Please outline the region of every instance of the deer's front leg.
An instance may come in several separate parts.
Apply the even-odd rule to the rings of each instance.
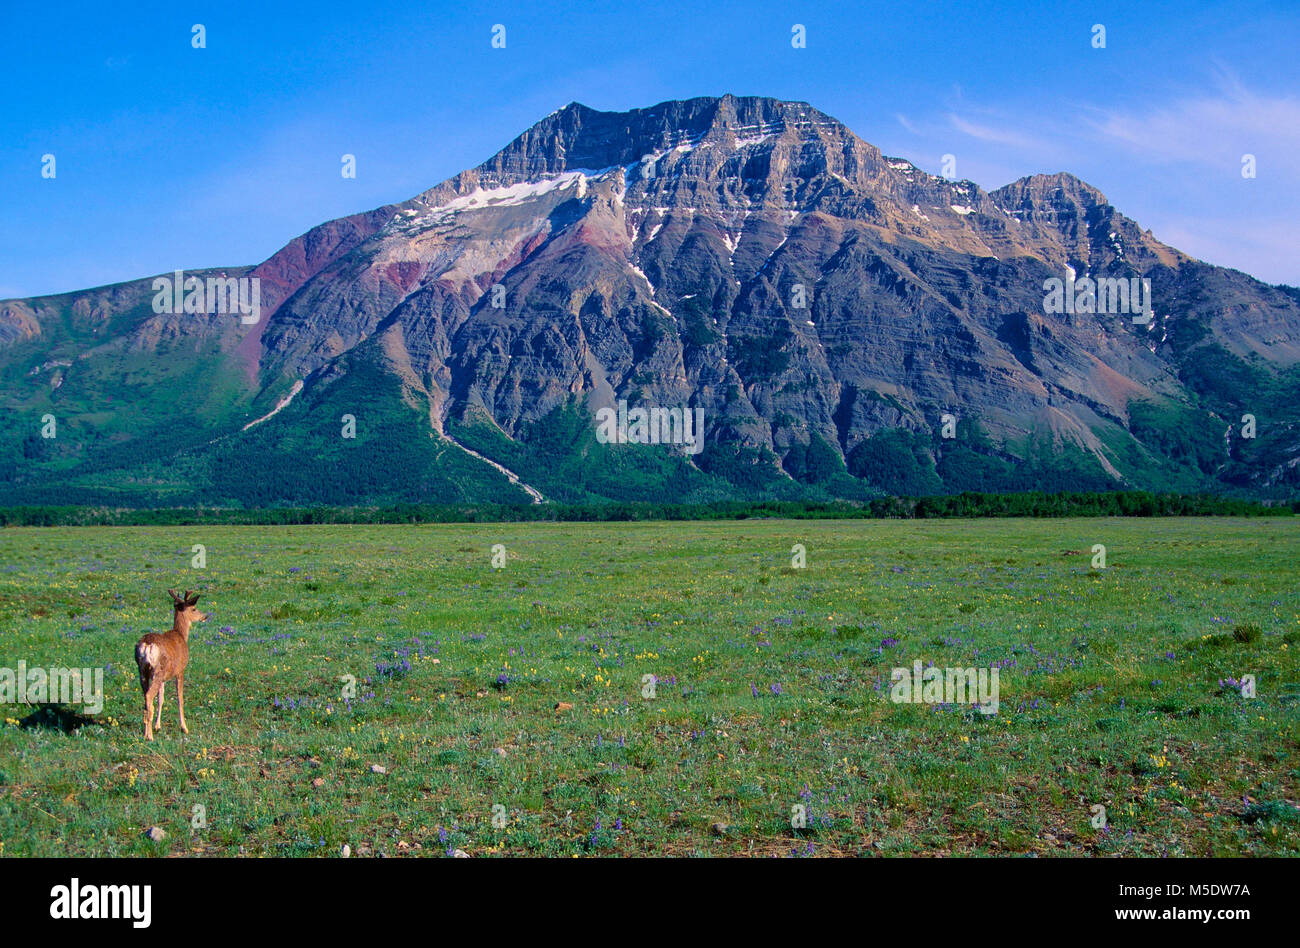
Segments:
[[[177,696],[180,725],[183,733],[188,734],[188,728],[185,721],[183,703],[184,692],[183,683],[183,675],[177,677]]]

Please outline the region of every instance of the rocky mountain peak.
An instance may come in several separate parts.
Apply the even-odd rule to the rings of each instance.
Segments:
[[[1050,174],[1037,174],[1021,178],[992,193],[1008,207],[1075,206],[1086,210],[1109,206],[1108,200],[1101,191],[1067,171]]]
[[[249,272],[263,281],[264,318],[256,325],[151,314],[147,279],[112,290],[9,303],[0,310],[0,356],[14,363],[27,397],[67,398],[116,386],[135,352],[184,353],[215,389],[242,393],[204,436],[212,444],[271,412],[292,390],[293,404],[250,431],[313,432],[365,401],[390,425],[409,411],[448,464],[495,464],[551,449],[539,433],[624,402],[703,411],[706,448],[687,473],[723,479],[707,490],[792,490],[790,479],[857,496],[867,489],[917,491],[1030,482],[998,458],[1030,450],[1072,486],[1236,483],[1264,468],[1239,466],[1216,434],[1195,450],[1175,446],[1176,482],[1157,470],[1167,448],[1135,403],[1186,419],[1201,399],[1220,419],[1273,412],[1269,392],[1286,390],[1258,369],[1259,386],[1223,395],[1222,365],[1250,380],[1246,360],[1273,360],[1269,374],[1300,361],[1300,308],[1293,295],[1179,255],[1119,213],[1099,190],[1067,173],[1028,176],[990,193],[882,153],[806,102],[724,94],[611,113],[573,102],[543,118],[489,159],[407,202],[323,224]],[[1068,273],[1151,280],[1152,321],[1044,311],[1043,283]],[[930,436],[945,412],[978,420],[991,445],[976,461]],[[159,375],[133,422],[144,444],[161,417],[186,425],[167,375]],[[1266,448],[1271,471],[1292,471],[1295,451],[1281,438]],[[545,484],[546,496],[584,496],[563,477]],[[39,367],[73,361],[57,389]],[[903,487],[880,472],[900,467],[921,472]],[[423,456],[392,467],[408,471],[437,464]],[[458,436],[478,452],[452,462]],[[383,496],[424,496],[408,483]],[[217,495],[242,497],[240,486],[222,482]],[[192,360],[199,347],[221,350],[213,359]],[[1197,431],[1216,425],[1197,407]]]
[[[765,134],[778,134],[792,128],[808,130],[820,127],[841,134],[848,132],[840,123],[805,103],[784,101],[767,97],[729,95],[669,101],[651,107],[623,112],[601,112],[575,101],[545,117],[476,169],[481,177],[491,177],[502,183],[574,170],[599,170],[636,163],[646,156],[686,144]]]

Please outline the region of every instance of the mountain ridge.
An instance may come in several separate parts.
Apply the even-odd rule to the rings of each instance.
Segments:
[[[889,157],[807,103],[723,95],[675,101],[626,112],[600,112],[575,101],[543,118],[488,159],[405,201],[322,223],[254,267],[226,269],[262,280],[263,319],[247,328],[217,316],[147,313],[149,278],[71,294],[0,302],[0,392],[14,413],[63,403],[88,441],[29,464],[15,456],[0,471],[0,498],[28,496],[58,464],[77,471],[91,456],[156,430],[156,412],[222,433],[265,413],[297,382],[306,395],[261,427],[301,435],[304,406],[327,404],[327,391],[370,364],[444,453],[458,445],[506,467],[553,497],[542,462],[514,455],[567,412],[583,418],[618,401],[694,407],[706,412],[709,450],[696,463],[664,452],[638,457],[649,490],[670,476],[703,493],[792,490],[860,498],[935,481],[950,490],[983,478],[1007,485],[1069,457],[1086,483],[1288,493],[1300,452],[1285,391],[1300,355],[1300,305],[1287,291],[1196,260],[1160,242],[1110,205],[1101,191],[1067,172],[1027,176],[993,191],[928,174],[905,159]],[[1150,327],[1135,326],[1125,316],[1045,313],[1043,281],[1068,275],[1151,282],[1156,307]],[[216,392],[199,411],[166,406],[170,382],[128,363],[131,352],[165,359],[176,351],[204,353],[209,367],[189,374]],[[241,498],[210,495],[215,460],[184,446],[176,490],[224,502]],[[110,379],[139,381],[146,410],[114,405],[120,424],[92,430]],[[26,350],[69,363],[52,393],[15,371]],[[591,441],[589,423],[564,450],[615,469],[633,455]],[[1250,402],[1270,419],[1265,436],[1251,443],[1231,435]],[[112,478],[146,484],[145,471],[124,455]],[[963,419],[960,438],[941,436],[943,415]],[[307,439],[322,459],[341,447]],[[482,496],[510,496],[509,486],[494,485]]]

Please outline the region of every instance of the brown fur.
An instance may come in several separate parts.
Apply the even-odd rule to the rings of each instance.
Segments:
[[[205,621],[209,617],[195,608],[199,596],[186,590],[184,597],[178,596],[174,590],[168,590],[173,600],[174,608],[173,628],[165,633],[150,633],[141,638],[134,649],[146,705],[144,720],[146,740],[153,740],[153,728],[161,728],[162,708],[166,681],[176,679],[177,697],[180,727],[188,735],[184,714],[184,674],[189,658],[188,636],[192,622]],[[156,724],[153,704],[157,697]]]

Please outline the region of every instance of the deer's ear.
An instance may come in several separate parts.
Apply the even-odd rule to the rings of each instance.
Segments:
[[[187,606],[194,606],[197,602],[199,598],[199,594],[196,593],[191,595],[187,595],[185,602]]]
[[[172,589],[168,589],[168,591],[175,604],[180,604],[182,601],[181,597]]]

